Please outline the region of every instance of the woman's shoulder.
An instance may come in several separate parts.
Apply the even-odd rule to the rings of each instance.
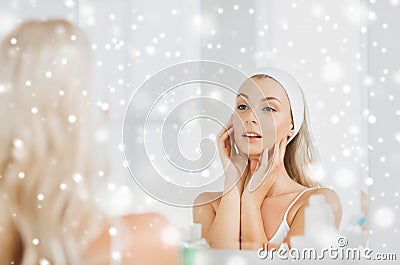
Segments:
[[[155,224],[163,225],[167,225],[169,223],[167,219],[162,215],[158,213],[154,212],[149,212],[147,213],[133,214],[129,214],[121,216],[122,221],[127,224],[132,225],[138,224],[137,225],[152,223]]]
[[[338,195],[336,191],[334,189],[327,187],[319,187],[311,190],[309,196],[314,195],[323,195],[325,198],[327,203],[331,204],[332,203],[339,203],[340,205],[340,200]]]
[[[195,200],[195,205],[203,204],[212,202],[219,201],[220,197],[222,196],[222,192],[203,192],[198,195]]]
[[[327,203],[331,206],[333,211],[336,212],[342,212],[342,206],[341,201],[337,193],[334,189],[326,187],[321,187],[323,188],[318,188],[314,190],[312,194],[317,194],[322,195],[324,196]]]
[[[176,249],[178,242],[175,242],[171,239],[168,247],[161,248],[160,242],[164,241],[165,233],[174,228],[163,215],[155,212],[148,212],[150,213],[129,214],[109,219],[101,224],[102,229],[98,236],[93,240],[84,254],[84,260],[89,263],[98,264],[110,264],[110,258],[109,253],[115,246],[112,239],[113,236],[118,236],[118,241],[123,242],[121,255],[125,256],[123,264],[132,264],[130,257],[130,253],[135,253],[135,257],[142,261],[151,260],[152,256],[150,255],[154,250],[158,251],[160,255],[165,256],[168,264],[173,264],[177,260]],[[166,251],[170,251],[169,255]],[[98,263],[100,259],[102,262]]]
[[[156,264],[161,260],[163,260],[163,264],[175,264],[178,260],[178,243],[177,230],[169,221],[166,217],[159,213],[153,212],[148,213],[132,214],[122,216],[122,229],[120,238],[121,242],[124,242],[123,249],[124,257],[123,264]],[[157,256],[153,254],[157,252]]]
[[[308,206],[309,197],[312,195],[322,195],[326,198],[325,199],[328,204],[340,204],[340,200],[338,195],[334,189],[327,187],[318,187],[314,188],[308,188],[304,189],[305,191],[302,196],[298,199],[297,203],[300,204]]]

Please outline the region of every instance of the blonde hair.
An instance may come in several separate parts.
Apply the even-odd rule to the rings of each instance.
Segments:
[[[313,141],[311,134],[309,116],[307,103],[303,91],[301,91],[304,103],[304,119],[297,135],[289,143],[286,148],[284,159],[284,165],[288,174],[293,180],[302,185],[308,187],[318,187],[322,186],[318,182],[314,180],[311,174],[311,168],[316,164],[320,162],[320,158],[318,150]],[[260,79],[265,78],[273,78],[264,74],[258,74],[251,77]]]
[[[97,223],[105,217],[93,207],[90,197],[89,180],[94,170],[92,132],[89,98],[86,90],[90,85],[90,46],[85,36],[78,28],[63,20],[25,22],[20,25],[3,40],[0,47],[0,64],[2,68],[0,75],[0,163],[0,261],[10,264],[38,264],[42,258],[53,264],[83,264],[81,257],[91,241],[97,236],[101,228]]]

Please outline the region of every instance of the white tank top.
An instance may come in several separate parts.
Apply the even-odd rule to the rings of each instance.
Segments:
[[[277,244],[279,245],[283,243],[283,241],[286,237],[288,232],[289,232],[290,228],[287,222],[287,216],[290,209],[299,198],[307,191],[313,189],[317,189],[315,188],[308,188],[299,193],[299,194],[291,203],[286,210],[282,221],[280,225],[274,235],[269,241],[270,243]]]

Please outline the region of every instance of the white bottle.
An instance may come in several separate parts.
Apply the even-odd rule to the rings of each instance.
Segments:
[[[183,246],[186,248],[201,249],[205,248],[209,248],[209,246],[207,242],[203,237],[202,239],[202,225],[198,223],[192,223],[194,224],[187,225],[182,227],[182,232]]]
[[[336,245],[336,241],[338,237],[338,232],[335,226],[334,221],[334,216],[331,207],[327,204],[323,195],[316,194],[318,195],[311,195],[309,198],[309,206],[305,209],[304,220],[304,236],[291,236],[291,247],[294,247],[300,249],[307,247],[312,247],[318,249],[322,248]]]
[[[348,246],[351,247],[356,248],[360,246],[365,247],[367,247],[368,240],[368,236],[367,231],[363,231],[363,228],[362,228],[366,221],[366,216],[360,212],[360,213],[353,214],[353,215],[346,227],[342,232],[343,235],[347,238],[348,242]]]
[[[201,249],[208,249],[209,245],[205,239],[201,237],[202,231],[202,225],[200,224],[194,223],[189,225],[183,226],[181,228],[182,245],[181,260],[181,265],[192,265],[196,264],[196,252]]]

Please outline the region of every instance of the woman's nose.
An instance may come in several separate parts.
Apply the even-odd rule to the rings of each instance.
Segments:
[[[250,112],[250,113],[246,118],[246,124],[257,124],[258,122],[256,115],[252,112]]]
[[[257,121],[252,119],[251,120],[247,119],[246,122],[248,125],[250,123],[257,124]]]

